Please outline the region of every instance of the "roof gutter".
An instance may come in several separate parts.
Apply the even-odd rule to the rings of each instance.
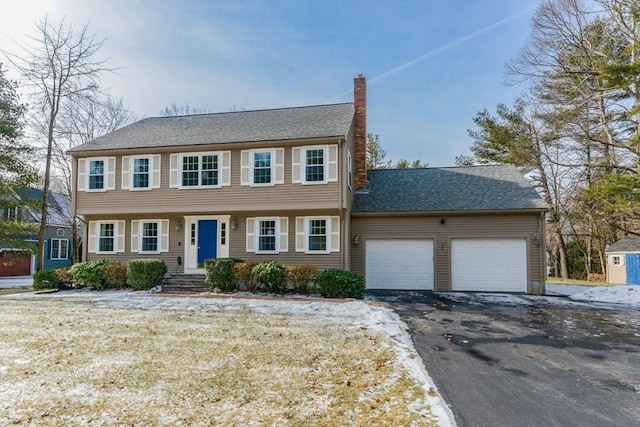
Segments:
[[[358,212],[352,211],[350,216],[359,217],[379,217],[396,216],[400,215],[405,216],[419,216],[431,215],[435,216],[450,215],[466,215],[489,214],[537,213],[543,213],[548,211],[548,208],[531,208],[529,209],[507,209],[479,210],[467,210],[437,211],[405,211],[383,212]]]

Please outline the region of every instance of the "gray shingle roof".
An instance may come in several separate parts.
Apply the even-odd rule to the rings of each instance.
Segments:
[[[353,213],[365,213],[451,211],[516,210],[547,209],[547,205],[517,169],[510,165],[481,166],[439,168],[368,170],[369,194],[359,193],[355,195]]]
[[[146,148],[261,141],[301,139],[340,136],[346,135],[351,125],[355,110],[352,103],[337,104],[265,110],[149,118],[144,119],[74,148],[68,152],[137,148]]]
[[[640,252],[640,236],[627,236],[610,245],[606,249],[606,253],[619,252]]]

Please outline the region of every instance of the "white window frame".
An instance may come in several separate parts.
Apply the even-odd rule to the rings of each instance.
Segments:
[[[92,158],[86,158],[86,192],[102,192],[107,191],[108,183],[107,184],[108,164],[108,159],[105,157],[96,157]],[[103,184],[102,188],[90,188],[91,180],[91,163],[99,161],[103,162],[103,171],[102,175],[103,179]]]
[[[69,239],[57,238],[51,238],[50,241],[49,259],[54,260],[69,260],[68,254],[69,248]],[[58,241],[58,249],[55,258],[53,252],[54,247],[54,241]],[[60,250],[63,241],[66,242],[66,245],[64,253]]]
[[[296,252],[303,252],[307,254],[327,254],[341,251],[342,246],[341,233],[341,220],[339,216],[311,216],[307,217],[295,217],[296,225],[295,231],[296,233]],[[310,220],[324,220],[326,225],[326,250],[309,250],[309,238]]]
[[[255,219],[255,254],[278,254],[280,246],[280,217],[260,217]],[[260,223],[264,221],[272,221],[275,223],[275,227],[274,231],[275,235],[275,250],[270,251],[268,250],[260,250]]]
[[[289,251],[289,234],[289,217],[246,217],[246,251],[251,253],[260,254],[277,254],[287,252]],[[275,251],[263,251],[259,250],[259,240],[260,222],[263,221],[275,221]]]
[[[193,189],[216,188],[222,188],[223,160],[223,156],[222,152],[196,152],[194,153],[181,153],[178,157],[178,188],[183,189]],[[202,185],[202,158],[205,156],[216,156],[217,166],[217,184],[213,185]],[[195,157],[198,156],[198,185],[183,185],[183,172],[185,172],[183,168],[183,162],[185,157]]]
[[[256,150],[250,150],[249,154],[250,160],[250,187],[275,186],[275,164],[276,158],[275,149],[258,149]],[[262,153],[269,153],[270,159],[270,181],[267,183],[255,183],[255,155]]]
[[[118,247],[118,221],[96,221],[96,232],[95,236],[96,242],[95,244],[96,254],[116,254]],[[106,225],[109,224],[113,225],[113,251],[100,251],[101,230],[102,225]]]
[[[3,220],[10,221],[18,222],[19,221],[20,213],[20,209],[17,205],[15,207],[3,209]]]
[[[620,266],[624,266],[624,256],[620,255],[611,255],[610,258],[610,265],[618,267]],[[615,262],[616,258],[618,261],[618,263]]]
[[[81,158],[77,159],[77,167],[76,171],[77,175],[76,180],[76,190],[84,192],[103,192],[115,190],[116,157],[90,157],[86,158]],[[103,188],[97,189],[89,189],[91,162],[100,161],[104,162],[103,179]]]
[[[299,183],[303,185],[321,185],[333,182],[337,182],[340,174],[338,169],[339,163],[339,149],[338,145],[312,145],[314,146],[292,147],[292,183]],[[307,176],[306,172],[307,164],[307,153],[312,150],[322,150],[323,154],[323,181],[307,181]]]
[[[161,174],[160,175],[161,159],[161,155],[157,154],[151,154],[149,155],[123,156],[122,159],[122,174],[121,187],[123,190],[136,191],[148,191],[156,188],[160,188]],[[143,159],[148,160],[149,170],[147,171],[149,178],[147,187],[134,187],[135,177],[135,161]]]
[[[145,254],[158,254],[169,251],[169,219],[140,219],[140,220],[131,220],[131,243],[130,250],[132,253]],[[156,250],[152,251],[143,251],[144,229],[145,224],[156,224],[157,229],[156,242]]]

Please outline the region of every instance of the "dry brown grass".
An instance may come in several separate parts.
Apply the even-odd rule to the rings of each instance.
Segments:
[[[245,309],[234,312],[198,310],[144,309],[101,307],[89,301],[50,298],[0,299],[0,424],[73,426],[86,425],[303,425],[333,426],[406,425],[437,425],[426,404],[424,391],[398,363],[385,338],[366,329],[311,316],[265,315]]]

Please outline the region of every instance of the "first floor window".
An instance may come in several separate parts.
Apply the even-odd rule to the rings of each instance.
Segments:
[[[103,252],[108,253],[115,252],[115,223],[99,223],[98,246],[98,253]]]
[[[55,260],[68,260],[68,239],[51,239],[50,254],[50,259]]]
[[[340,217],[336,216],[320,216],[318,217],[296,217],[296,251],[312,254],[326,254],[334,252],[340,252],[341,244],[341,234]]]
[[[259,254],[277,254],[283,252],[288,252],[288,217],[260,217],[258,218],[247,218],[246,227],[246,251]]]
[[[5,208],[3,211],[3,219],[9,221],[19,221],[20,219],[20,208],[18,207],[14,207],[12,208]]]
[[[311,219],[308,223],[308,251],[320,251],[325,252],[327,249],[327,223],[326,219]]]
[[[276,220],[258,220],[258,250],[262,252],[272,252],[276,251]]]
[[[142,245],[141,252],[158,252],[158,222],[142,222]]]
[[[104,160],[89,160],[89,184],[88,188],[91,190],[97,190],[104,189],[104,180],[105,164]]]

